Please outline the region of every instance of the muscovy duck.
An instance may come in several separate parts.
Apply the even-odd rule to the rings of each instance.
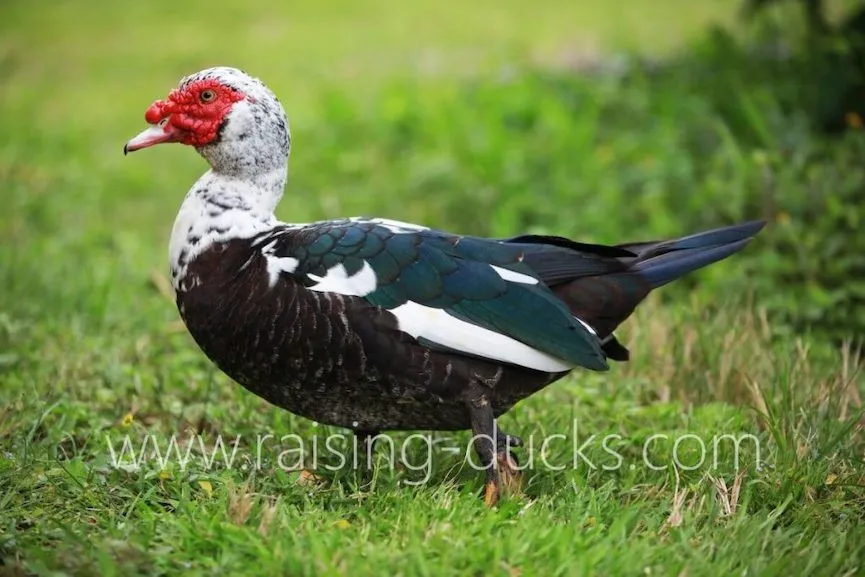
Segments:
[[[244,387],[273,404],[315,421],[353,430],[363,441],[369,457],[376,434],[386,430],[472,430],[475,450],[486,470],[485,503],[495,505],[503,484],[518,478],[518,464],[510,449],[521,442],[498,429],[496,418],[524,399],[579,367],[597,371],[608,370],[608,359],[626,361],[629,353],[612,334],[649,292],[689,272],[723,259],[743,248],[765,223],[749,222],[666,241],[603,246],[552,236],[523,235],[500,240],[454,234],[402,222],[376,218],[347,218],[300,225],[278,222],[273,213],[284,192],[291,138],[285,111],[275,95],[260,81],[235,68],[216,67],[186,76],[165,100],[156,100],[144,114],[151,126],[125,144],[124,153],[171,141],[193,146],[212,167],[188,191],[173,226],[169,251],[171,274],[178,310],[197,345],[221,370]]]

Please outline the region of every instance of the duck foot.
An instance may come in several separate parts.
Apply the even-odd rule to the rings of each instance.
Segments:
[[[501,494],[500,482],[492,481],[487,481],[484,488],[482,495],[485,505],[490,508],[496,506],[500,500]]]
[[[489,507],[497,505],[503,495],[511,496],[520,494],[522,489],[522,472],[519,468],[519,462],[517,458],[512,452],[505,450],[497,450],[494,464],[487,471],[487,480],[481,494],[485,504]],[[490,474],[490,469],[495,473]]]
[[[524,443],[520,437],[513,436],[506,433],[496,424],[495,428],[496,432],[496,466],[498,467],[504,493],[511,495],[519,494],[521,490],[522,473],[519,467],[519,461],[514,453],[511,449],[515,447],[521,447]]]
[[[522,486],[522,472],[519,468],[519,463],[515,455],[509,451],[498,451],[496,457],[497,460],[496,465],[499,470],[499,474],[503,491],[509,495],[517,495],[521,492]]]

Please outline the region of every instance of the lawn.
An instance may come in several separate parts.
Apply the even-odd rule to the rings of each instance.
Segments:
[[[862,132],[831,141],[811,133],[795,111],[779,112],[771,77],[736,72],[751,67],[707,41],[709,26],[733,27],[738,8],[728,1],[688,0],[597,2],[387,2],[383,0],[265,3],[193,2],[7,2],[0,7],[0,490],[0,575],[347,574],[657,575],[860,574],[865,566],[865,455],[861,361],[855,349],[788,322],[783,309],[819,317],[831,299],[815,279],[797,287],[774,277],[786,261],[810,271],[817,257],[785,249],[790,241],[819,242],[792,227],[810,217],[803,200],[864,188]],[[360,214],[417,222],[458,232],[502,236],[531,231],[600,242],[650,239],[757,217],[771,222],[746,251],[650,298],[621,332],[632,359],[602,375],[579,372],[522,403],[501,420],[504,430],[537,442],[519,453],[527,464],[522,491],[489,511],[478,497],[483,479],[464,458],[469,433],[394,436],[408,450],[393,467],[383,450],[370,486],[330,452],[314,466],[291,449],[343,433],[271,407],[219,373],[195,346],[178,319],[166,275],[168,235],[182,196],[206,166],[193,151],[172,145],[123,157],[122,144],[144,127],[143,112],[184,74],[215,64],[236,65],[263,79],[279,95],[291,118],[293,147],[288,190],[277,216],[293,222]],[[172,437],[191,458],[159,461]],[[862,208],[836,200],[833,210],[859,223]],[[659,71],[632,56],[676,64]],[[218,440],[228,451],[213,458]]]

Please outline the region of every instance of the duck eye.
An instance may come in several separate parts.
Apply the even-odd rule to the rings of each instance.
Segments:
[[[203,103],[207,103],[212,101],[216,98],[216,94],[213,90],[207,89],[202,91],[200,95],[200,99]]]

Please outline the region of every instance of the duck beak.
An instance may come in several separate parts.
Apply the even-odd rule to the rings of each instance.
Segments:
[[[161,123],[152,125],[128,141],[124,147],[124,155],[145,148],[164,143],[179,142],[182,140],[183,133],[172,125],[170,122]]]

